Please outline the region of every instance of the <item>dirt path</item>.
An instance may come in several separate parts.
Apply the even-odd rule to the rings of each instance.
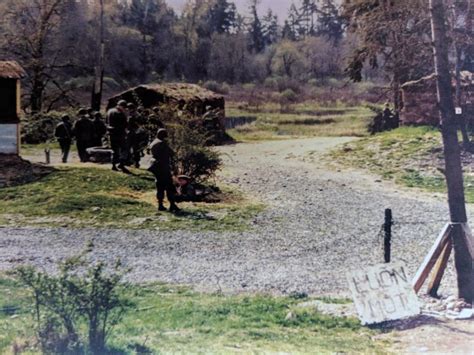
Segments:
[[[0,228],[0,269],[8,269],[26,261],[49,270],[60,259],[80,251],[88,240],[94,239],[96,247],[93,257],[111,260],[119,257],[132,268],[131,280],[137,282],[158,280],[171,283],[188,284],[205,291],[223,290],[229,292],[269,292],[277,294],[300,292],[317,295],[349,296],[344,275],[349,270],[382,261],[380,231],[385,208],[392,208],[397,222],[394,226],[393,259],[404,261],[413,274],[430,248],[439,231],[448,219],[446,203],[432,194],[418,193],[381,181],[377,177],[358,171],[328,169],[328,162],[321,159],[328,150],[352,138],[315,138],[240,144],[220,148],[226,164],[220,178],[267,204],[266,210],[253,221],[254,229],[244,233],[139,231]],[[396,335],[395,352],[471,353],[473,334],[472,322],[426,322],[415,326],[411,330],[400,329],[386,335],[392,339]],[[454,294],[455,280],[451,264],[440,292],[445,295]]]
[[[206,289],[222,288],[231,292],[250,291],[262,291],[287,294],[294,291],[318,294],[348,295],[345,274],[349,269],[382,261],[380,232],[385,208],[392,208],[397,222],[394,227],[393,260],[404,260],[413,274],[448,218],[446,205],[426,194],[414,194],[370,175],[356,171],[327,169],[327,163],[321,160],[322,155],[339,144],[347,142],[352,138],[313,138],[241,144],[220,147],[226,165],[221,177],[224,181],[245,191],[269,207],[253,221],[254,229],[244,233],[144,231],[0,228],[0,269],[7,269],[25,261],[49,268],[58,260],[79,251],[90,238],[96,241],[97,254],[106,258],[122,257],[133,269],[132,279],[138,281],[158,280],[189,284]],[[451,267],[442,292],[450,294],[454,285]],[[43,159],[33,155],[32,160]]]

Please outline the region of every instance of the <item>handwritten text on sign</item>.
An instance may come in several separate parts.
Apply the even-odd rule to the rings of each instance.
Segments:
[[[392,264],[383,264],[356,271],[348,274],[347,278],[355,303],[360,318],[363,324],[372,324],[390,320],[394,320],[416,315],[420,313],[420,306],[416,295],[411,285],[406,268],[402,263],[394,263]]]

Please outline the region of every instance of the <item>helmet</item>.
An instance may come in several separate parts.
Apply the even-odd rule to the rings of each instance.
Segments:
[[[125,108],[127,107],[127,102],[124,100],[120,100],[119,102],[118,100],[117,106],[119,106]]]
[[[161,140],[162,140],[168,137],[168,133],[166,129],[159,129],[157,133],[157,138]]]

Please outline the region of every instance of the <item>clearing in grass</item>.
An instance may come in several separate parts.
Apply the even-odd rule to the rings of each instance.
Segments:
[[[262,204],[248,199],[239,192],[223,186],[219,195],[220,203],[182,203],[183,212],[177,215],[166,213],[156,214],[155,182],[153,176],[145,170],[133,170],[133,175],[126,175],[100,168],[88,167],[80,168],[72,167],[56,168],[52,173],[35,182],[14,187],[0,189],[0,226],[57,226],[77,228],[88,227],[135,229],[176,229],[235,230],[240,231],[248,228],[253,217],[263,209]]]

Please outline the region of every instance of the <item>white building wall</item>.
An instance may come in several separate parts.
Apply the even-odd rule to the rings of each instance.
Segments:
[[[0,154],[18,154],[19,136],[18,132],[19,126],[18,124],[0,124]]]

